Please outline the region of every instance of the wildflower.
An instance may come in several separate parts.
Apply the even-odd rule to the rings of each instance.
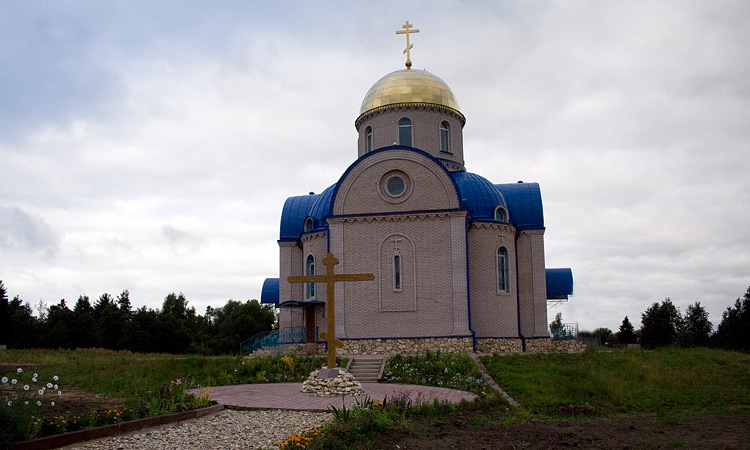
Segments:
[[[51,406],[55,406],[55,402],[53,400],[51,403]]]
[[[37,400],[39,401],[36,402],[37,406],[41,406],[42,402],[41,404],[41,401]]]
[[[29,385],[24,385],[23,389],[26,391],[28,391],[30,387]]]
[[[61,396],[62,394],[62,392],[58,390],[57,394],[59,395],[57,396]]]
[[[42,389],[38,390],[38,395],[44,395],[45,390],[43,387]]]
[[[11,382],[12,386],[13,385],[17,384],[17,379],[12,379]]]
[[[53,389],[58,390],[58,386],[56,383],[53,387]]]
[[[53,387],[52,383],[47,383],[46,387],[48,388],[52,388]]]
[[[58,381],[59,378],[56,374],[54,377],[53,375],[53,380],[56,381]]]
[[[30,402],[26,401],[25,400],[24,405],[28,405],[29,403]]]
[[[18,368],[17,371],[17,373],[22,373],[22,368]]]
[[[6,377],[1,377],[3,378],[1,380],[3,384],[7,383],[8,382],[8,378]]]
[[[12,401],[8,401],[7,404],[7,406],[11,406],[12,405]]]
[[[38,376],[37,372],[36,374],[35,372],[32,377],[33,378],[37,378]]]

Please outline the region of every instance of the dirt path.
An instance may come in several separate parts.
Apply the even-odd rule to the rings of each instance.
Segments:
[[[655,417],[632,417],[571,420],[557,422],[533,421],[510,425],[483,424],[480,416],[467,419],[468,421],[429,417],[415,419],[413,429],[387,432],[377,436],[373,448],[386,449],[432,450],[439,449],[473,449],[484,450],[507,449],[511,450],[532,449],[569,449],[574,448],[597,449],[722,449],[750,449],[750,417],[701,415],[679,419],[676,423],[664,423]]]

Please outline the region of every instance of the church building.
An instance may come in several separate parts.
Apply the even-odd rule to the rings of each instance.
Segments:
[[[465,169],[463,131],[466,120],[449,86],[434,74],[411,68],[409,34],[417,32],[408,21],[400,33],[407,36],[407,67],[379,78],[366,94],[354,124],[358,134],[356,159],[330,187],[321,192],[287,198],[281,213],[279,278],[268,278],[264,284],[260,301],[279,306],[279,341],[323,346],[320,336],[327,322],[325,283],[290,284],[286,277],[325,273],[322,261],[330,251],[341,263],[334,267],[337,273],[373,273],[375,281],[340,283],[335,285],[335,336],[344,343],[341,353],[349,354],[483,351],[518,352],[539,350],[549,341],[547,299],[567,299],[574,289],[571,269],[547,269],[545,265],[543,208],[539,184],[523,182],[498,184]]]

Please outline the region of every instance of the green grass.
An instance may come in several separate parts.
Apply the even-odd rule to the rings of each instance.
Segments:
[[[745,411],[750,407],[750,355],[705,348],[689,349],[666,348],[653,351],[623,350],[599,352],[594,348],[581,354],[519,355],[483,357],[483,361],[493,378],[519,402],[535,414],[555,416],[564,406],[585,405],[593,407],[598,414],[634,413],[655,412],[667,408],[697,412],[711,412],[715,413]]]
[[[58,375],[64,385],[101,395],[128,398],[139,397],[143,392],[153,390],[178,377],[186,378],[188,387],[277,382],[302,382],[312,371],[321,367],[325,362],[324,357],[306,358],[292,355],[288,357],[247,359],[234,356],[190,356],[163,354],[145,354],[97,349],[79,349],[75,350],[8,350],[0,353],[0,364],[6,367],[27,366],[43,375]],[[340,364],[345,364],[344,360],[340,360]]]
[[[0,353],[0,376],[8,379],[0,391],[0,448],[15,441],[136,418],[173,413],[209,405],[208,399],[191,396],[184,391],[188,388],[235,384],[281,382],[302,382],[312,371],[321,367],[326,360],[322,357],[307,358],[294,356],[248,359],[232,356],[209,357],[160,354],[137,354],[125,351],[114,351],[98,349],[81,349],[77,350],[8,350]],[[54,412],[52,402],[57,400],[57,388],[46,391],[43,397],[37,397],[37,391],[48,382],[58,385],[61,392],[73,389],[87,392],[98,398],[113,397],[122,398],[124,406],[121,410],[95,411],[51,417]],[[27,392],[21,389],[26,383],[30,388]],[[32,375],[39,374],[38,380],[33,382]],[[338,365],[345,366],[345,360],[340,359]],[[17,379],[18,384],[12,385],[12,379]]]

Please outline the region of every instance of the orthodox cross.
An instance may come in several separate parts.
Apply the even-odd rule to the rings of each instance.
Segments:
[[[374,274],[370,273],[352,274],[334,274],[334,266],[339,264],[339,260],[330,252],[322,261],[327,268],[326,275],[294,276],[289,276],[286,280],[290,283],[303,283],[326,282],[327,286],[327,332],[322,332],[321,336],[327,343],[328,351],[328,368],[333,370],[336,366],[336,347],[340,347],[344,344],[335,337],[335,305],[334,282],[359,281],[367,281],[374,280]]]
[[[394,250],[397,252],[399,249],[399,242],[403,240],[403,239],[397,236],[394,237],[389,240],[394,243]]]
[[[414,26],[411,24],[407,20],[405,25],[401,25],[404,30],[397,30],[396,34],[406,34],[406,47],[403,51],[403,53],[407,54],[407,58],[406,65],[407,69],[410,69],[412,65],[410,58],[410,50],[414,46],[410,44],[409,33],[418,33],[420,29],[410,29]]]

